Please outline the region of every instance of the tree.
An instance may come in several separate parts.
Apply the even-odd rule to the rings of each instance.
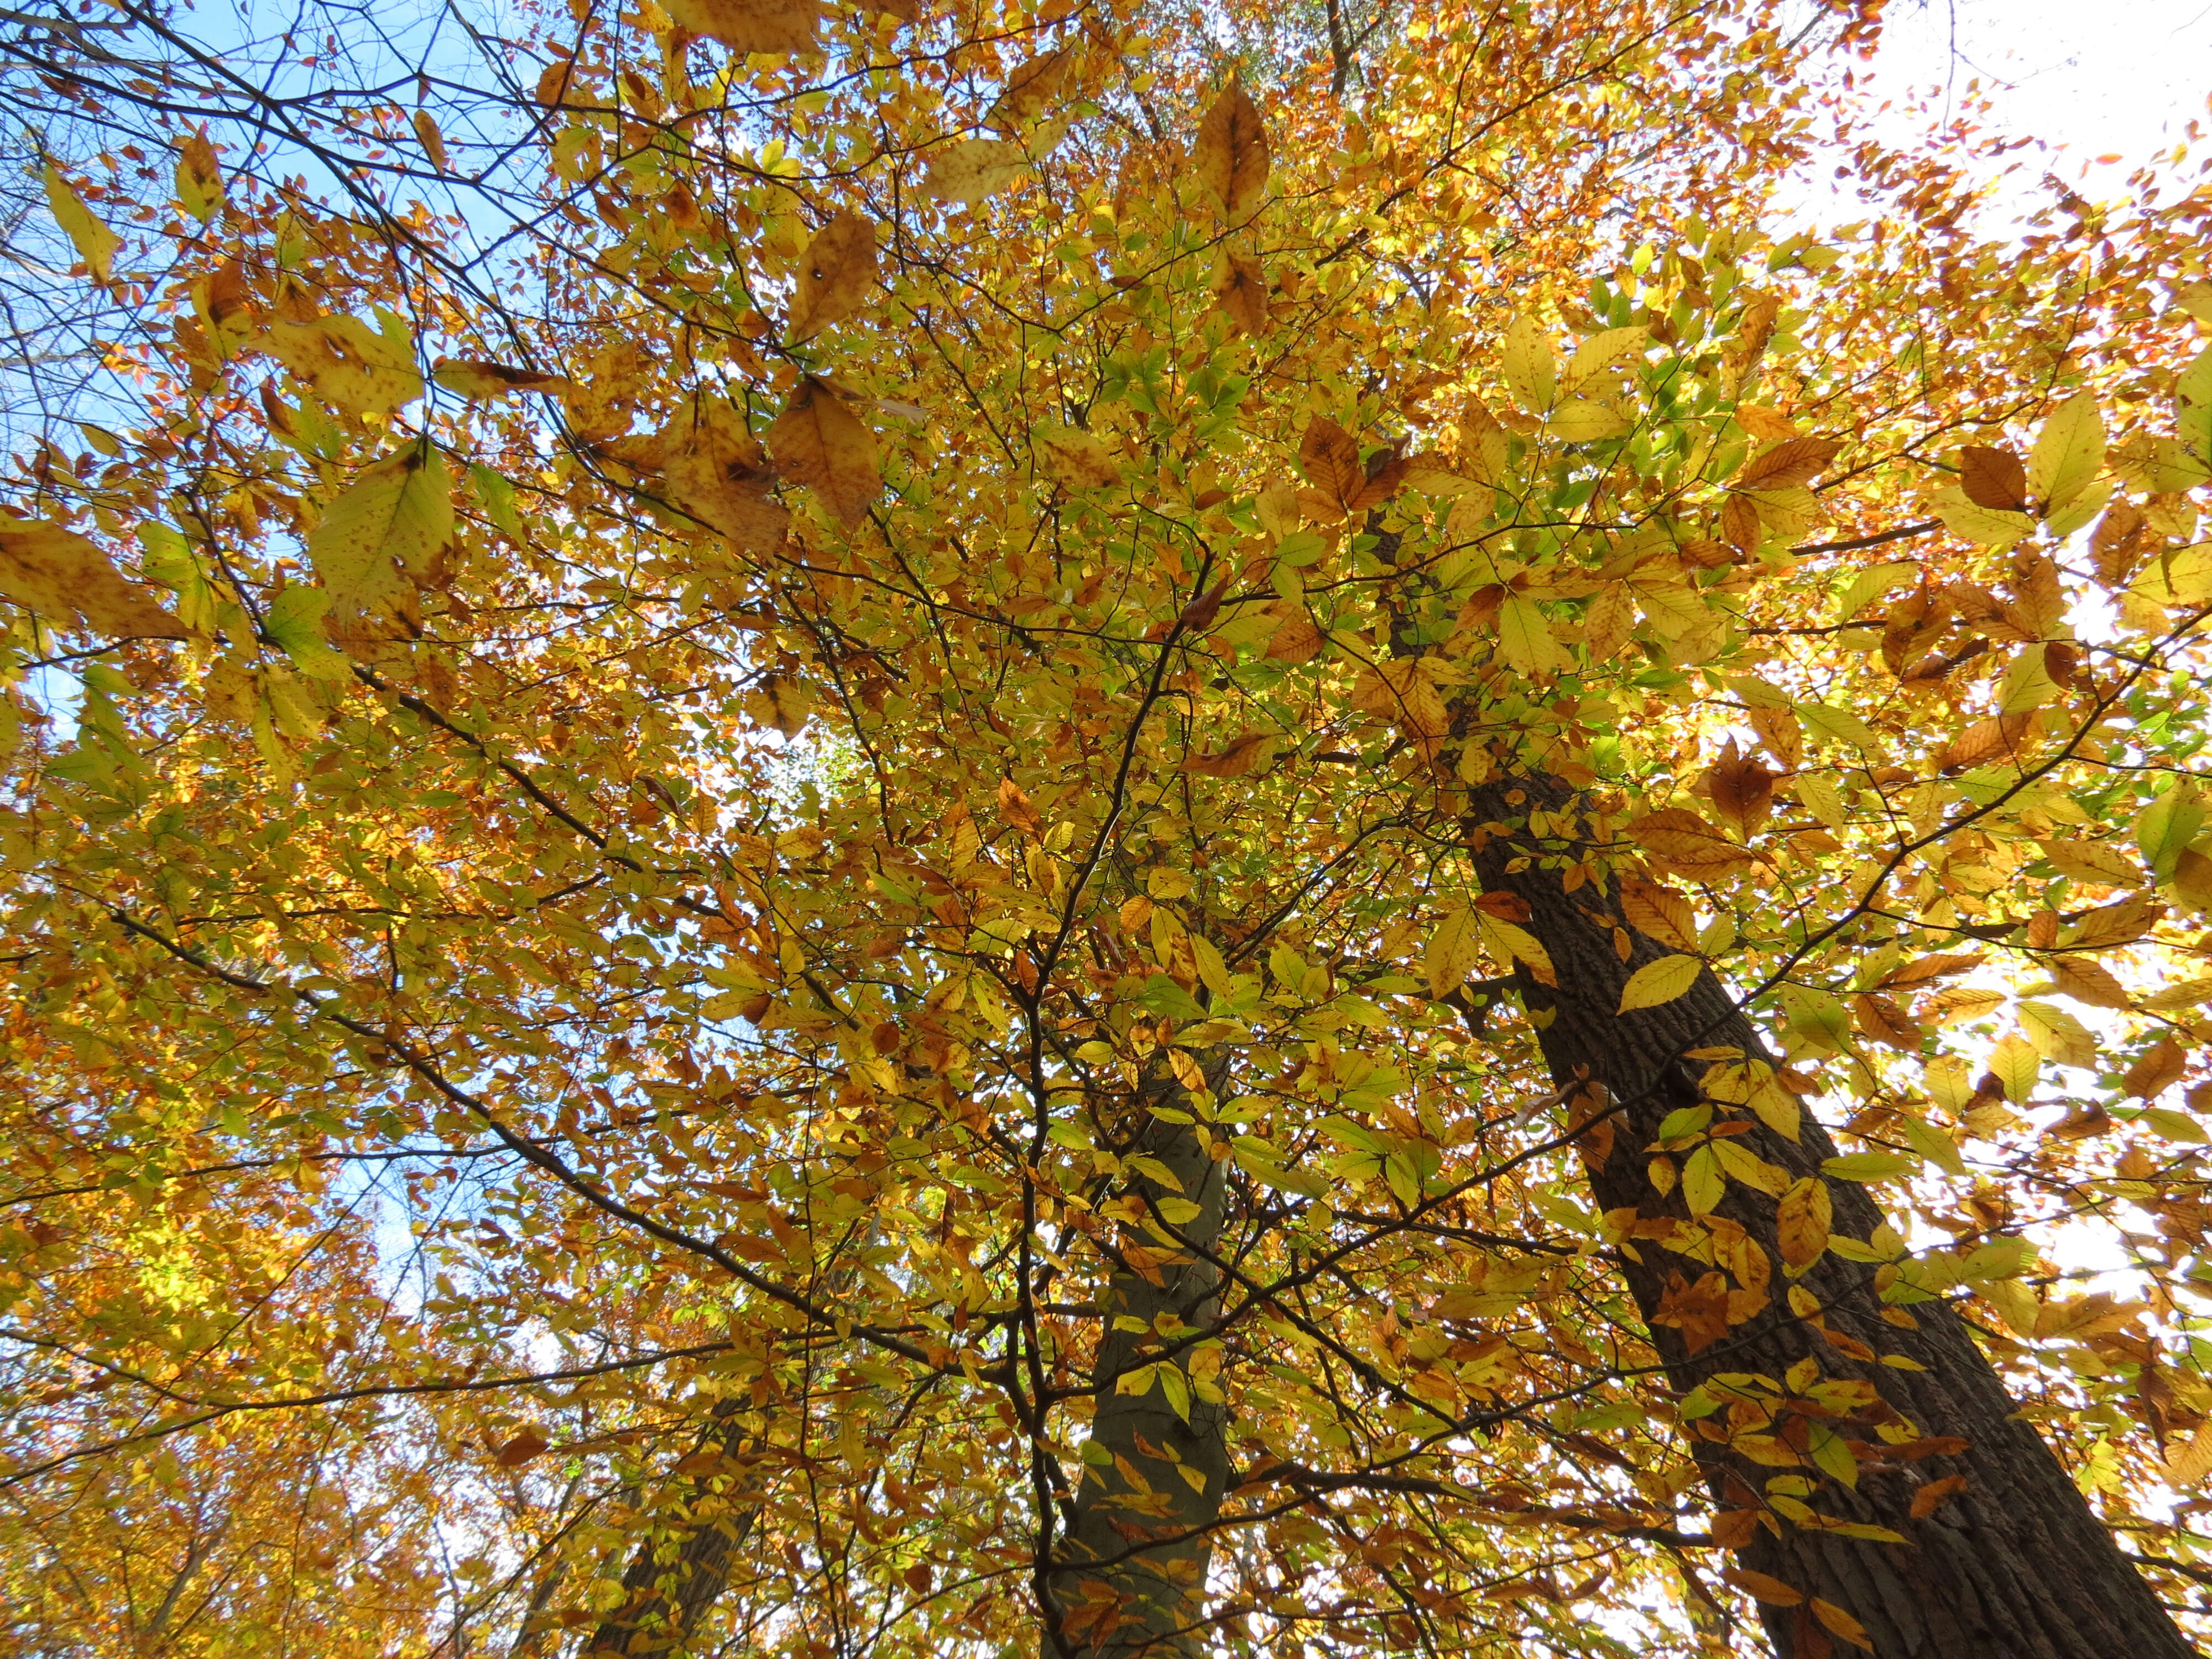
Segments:
[[[53,1651],[180,1650],[223,1618],[322,1651],[1243,1652],[1625,1650],[1726,1651],[1753,1619],[1779,1655],[2180,1653],[2201,1540],[2165,1496],[2212,1473],[2198,1358],[2209,854],[2196,762],[2212,568],[2196,529],[2212,447],[2203,194],[2173,159],[2106,207],[2064,195],[2017,246],[1977,240],[1967,175],[1860,139],[1846,70],[1870,23],[1573,1],[1408,16],[1322,20],[1108,9],[945,14],[694,1],[492,31],[218,48],[154,10],[15,88],[104,135],[43,176],[143,403],[25,453],[0,541],[21,725],[9,775],[10,1364],[17,1513],[86,1541],[12,1552],[27,1604],[97,1605]],[[1761,216],[1809,155],[1847,155],[1868,222],[1776,241]],[[226,1586],[192,1637],[139,1617],[148,1577]],[[254,1480],[276,1455],[324,1459],[330,1502]],[[272,1568],[263,1538],[291,1502],[311,1543]],[[346,1620],[285,1627],[303,1572]]]

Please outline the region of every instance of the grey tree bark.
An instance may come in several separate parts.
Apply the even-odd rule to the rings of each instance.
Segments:
[[[1171,1401],[1169,1384],[1156,1376],[1142,1394],[1120,1392],[1120,1380],[1158,1360],[1156,1322],[1164,1315],[1193,1327],[1209,1324],[1218,1310],[1218,1273],[1205,1261],[1185,1254],[1152,1264],[1158,1280],[1142,1271],[1121,1270],[1112,1274],[1092,1381],[1097,1390],[1091,1456],[1073,1505],[1068,1534],[1051,1572],[1045,1652],[1057,1659],[1126,1659],[1197,1654],[1204,1646],[1201,1607],[1206,1567],[1229,1471],[1225,1410],[1188,1395],[1187,1417]],[[1214,1253],[1221,1235],[1227,1189],[1226,1166],[1210,1157],[1195,1128],[1153,1118],[1135,1148],[1166,1166],[1181,1190],[1139,1175],[1131,1186],[1151,1203],[1176,1196],[1199,1205],[1199,1213],[1176,1229],[1203,1253]],[[1170,1361],[1189,1388],[1188,1352]],[[1204,1068],[1217,1087],[1226,1063],[1217,1059]]]
[[[1796,1281],[1819,1302],[1816,1317],[1793,1314],[1784,1294],[1776,1199],[1733,1182],[1713,1215],[1740,1224],[1769,1265],[1765,1309],[1713,1340],[1683,1315],[1712,1264],[1673,1257],[1656,1239],[1635,1239],[1618,1260],[1676,1392],[1686,1392],[1723,1371],[1780,1378],[1800,1359],[1815,1359],[1824,1375],[1869,1382],[1883,1404],[1864,1419],[1826,1425],[1863,1447],[1856,1489],[1832,1484],[1816,1495],[1819,1513],[1901,1533],[1904,1545],[1860,1540],[1763,1519],[1739,1557],[1741,1565],[1842,1609],[1866,1628],[1878,1659],[2173,1659],[2195,1653],[2033,1427],[2023,1421],[1992,1366],[1948,1303],[1915,1304],[1909,1329],[1883,1318],[1873,1266],[1826,1253]],[[1705,970],[1688,995],[1656,1008],[1617,1013],[1628,975],[1668,951],[1632,927],[1626,960],[1614,948],[1619,903],[1586,888],[1571,895],[1542,857],[1565,849],[1534,844],[1523,830],[1531,807],[1559,813],[1577,805],[1565,783],[1541,774],[1498,780],[1477,792],[1464,826],[1485,890],[1519,896],[1556,969],[1556,988],[1517,973],[1524,1004],[1540,1021],[1539,1042],[1556,1084],[1601,1083],[1619,1114],[1586,1139],[1590,1184],[1600,1208],[1653,1219],[1688,1215],[1680,1188],[1662,1196],[1648,1176],[1650,1148],[1667,1113],[1700,1102],[1705,1063],[1682,1058],[1691,1049],[1729,1046],[1766,1059],[1758,1031],[1717,977]],[[1793,1177],[1819,1177],[1835,1144],[1808,1111],[1796,1141],[1759,1124],[1738,1142]],[[1714,1502],[1729,1509],[1758,1507],[1768,1470],[1704,1438],[1697,1449]],[[1783,1659],[1843,1651],[1811,1614],[1808,1603],[1760,1607],[1768,1634]],[[1882,1218],[1863,1185],[1828,1181],[1833,1232],[1866,1241]],[[1886,1462],[1874,1429],[1880,1418],[1907,1422],[1923,1438],[1965,1442],[1954,1455]],[[1912,1497],[1930,1481],[1963,1475],[1964,1488],[1924,1518],[1911,1515]],[[1772,1425],[1784,1437],[1809,1431],[1802,1417]],[[1880,1362],[1892,1354],[1924,1369],[1897,1369]],[[1747,1279],[1729,1276],[1729,1290],[1753,1291]]]

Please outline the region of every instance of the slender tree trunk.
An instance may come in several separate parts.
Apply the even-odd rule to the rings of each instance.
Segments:
[[[683,1650],[726,1586],[738,1552],[754,1527],[758,1508],[746,1498],[709,1494],[704,1481],[694,1481],[684,1496],[684,1509],[691,1528],[673,1537],[649,1535],[640,1541],[622,1582],[626,1593],[623,1605],[599,1624],[583,1651],[587,1659],[613,1659],[614,1656],[665,1655]],[[734,1452],[745,1436],[740,1425],[731,1423],[702,1439],[702,1446],[718,1437],[726,1454]],[[725,1401],[717,1408],[716,1416],[734,1414],[735,1403]]]
[[[1224,1495],[1228,1469],[1225,1411],[1190,1392],[1188,1352],[1172,1362],[1181,1382],[1155,1376],[1142,1394],[1120,1392],[1119,1380],[1156,1362],[1145,1352],[1159,1316],[1170,1314],[1188,1326],[1205,1326],[1218,1315],[1218,1272],[1206,1261],[1170,1255],[1158,1238],[1145,1238],[1136,1245],[1146,1256],[1124,1255],[1133,1268],[1149,1264],[1158,1281],[1139,1271],[1119,1271],[1111,1277],[1093,1381],[1097,1393],[1085,1477],[1072,1507],[1067,1539],[1053,1571],[1045,1652],[1054,1659],[1134,1659],[1200,1653],[1204,1644],[1199,1618],[1214,1524]],[[1132,1186],[1152,1201],[1179,1196],[1200,1206],[1177,1230],[1206,1253],[1214,1252],[1221,1233],[1227,1188],[1224,1166],[1211,1158],[1193,1127],[1152,1119],[1136,1148],[1164,1164],[1181,1189],[1139,1176]],[[1226,1063],[1218,1059],[1205,1068],[1217,1091]]]
[[[1712,1216],[1742,1227],[1747,1244],[1723,1279],[1713,1263],[1673,1255],[1658,1237],[1634,1237],[1619,1262],[1678,1393],[1728,1372],[1781,1379],[1799,1360],[1814,1359],[1825,1376],[1869,1382],[1881,1402],[1856,1419],[1826,1424],[1788,1413],[1763,1429],[1802,1449],[1808,1435],[1830,1431],[1861,1445],[1856,1489],[1831,1481],[1809,1500],[1817,1514],[1900,1533],[1905,1544],[1867,1541],[1778,1522],[1760,1503],[1770,1469],[1706,1438],[1697,1448],[1714,1500],[1725,1510],[1761,1510],[1739,1564],[1841,1609],[1864,1627],[1880,1659],[2177,1659],[2193,1651],[2014,1402],[1954,1311],[1941,1301],[1916,1304],[1904,1326],[1884,1317],[1873,1267],[1827,1252],[1796,1280],[1784,1277],[1776,1199],[1731,1181]],[[1559,780],[1540,775],[1498,781],[1477,792],[1466,826],[1485,890],[1518,895],[1556,969],[1556,988],[1517,975],[1554,1082],[1597,1081],[1621,1109],[1582,1141],[1599,1208],[1653,1221],[1688,1216],[1680,1187],[1662,1196],[1647,1174],[1658,1124],[1670,1110],[1698,1103],[1707,1062],[1683,1059],[1688,1050],[1729,1047],[1764,1058],[1758,1032],[1710,970],[1681,998],[1656,1008],[1617,1013],[1626,978],[1668,950],[1630,927],[1626,961],[1616,951],[1619,901],[1587,886],[1571,895],[1543,858],[1564,849],[1497,827],[1525,825],[1530,809],[1571,810],[1576,798]],[[1837,1148],[1808,1113],[1795,1141],[1759,1123],[1737,1143],[1796,1178],[1814,1177]],[[1760,1607],[1771,1638],[1785,1659],[1853,1650],[1829,1638],[1807,1604]],[[1862,1185],[1826,1182],[1834,1232],[1865,1241],[1882,1218]],[[1887,1461],[1876,1426],[1901,1420],[1923,1438],[1964,1441],[1954,1455]],[[1916,1493],[1955,1475],[1966,1484],[1923,1518],[1911,1513]],[[1742,1323],[1721,1326],[1723,1288],[1762,1308]],[[1793,1313],[1786,1290],[1794,1282],[1818,1301],[1816,1316]],[[1692,1423],[1692,1433],[1725,1436],[1725,1412]]]

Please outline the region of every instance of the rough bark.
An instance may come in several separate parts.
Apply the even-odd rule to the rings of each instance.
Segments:
[[[582,1651],[587,1659],[612,1659],[613,1656],[666,1655],[682,1651],[727,1585],[737,1553],[750,1534],[757,1515],[757,1506],[734,1494],[711,1494],[703,1480],[687,1483],[678,1512],[685,1518],[672,1534],[649,1535],[640,1541],[623,1579],[624,1602],[599,1625]],[[745,1435],[741,1426],[732,1421],[702,1437],[702,1446],[719,1441],[726,1455],[735,1453]],[[716,1416],[733,1415],[734,1402],[724,1401]]]
[[[1673,1255],[1656,1239],[1636,1239],[1619,1261],[1676,1391],[1686,1391],[1721,1372],[1782,1377],[1800,1359],[1814,1358],[1826,1376],[1862,1378],[1923,1437],[1954,1437],[1967,1443],[1958,1455],[1887,1463],[1869,1450],[1854,1490],[1831,1483],[1814,1500],[1820,1514],[1893,1529],[1909,1541],[1899,1546],[1761,1522],[1737,1558],[1741,1565],[1843,1609],[1866,1628],[1879,1659],[2177,1659],[2193,1651],[2014,1402],[1948,1304],[1916,1304],[1911,1329],[1884,1320],[1873,1267],[1827,1253],[1797,1280],[1820,1304],[1819,1324],[1883,1356],[1902,1356],[1926,1369],[1915,1371],[1854,1359],[1787,1304],[1775,1199],[1731,1181],[1714,1215],[1741,1224],[1770,1264],[1769,1302],[1747,1322],[1696,1346],[1675,1319],[1711,1265]],[[1620,1015],[1622,987],[1634,969],[1669,952],[1632,927],[1627,960],[1614,947],[1618,900],[1587,888],[1571,895],[1534,843],[1496,827],[1525,823],[1531,806],[1557,811],[1575,805],[1565,784],[1542,775],[1498,781],[1477,793],[1467,825],[1484,889],[1518,895],[1556,969],[1556,989],[1518,975],[1551,1073],[1563,1087],[1585,1077],[1602,1084],[1620,1113],[1584,1140],[1591,1188],[1600,1209],[1653,1218],[1687,1215],[1680,1188],[1662,1197],[1646,1173],[1659,1122],[1671,1109],[1698,1103],[1705,1062],[1683,1060],[1687,1050],[1729,1046],[1765,1058],[1758,1031],[1710,970],[1680,1000]],[[1815,1176],[1836,1146],[1808,1111],[1795,1142],[1760,1124],[1741,1142],[1792,1177]],[[1717,1504],[1749,1509],[1773,1473],[1703,1441],[1700,1459]],[[1769,1635],[1784,1659],[1805,1659],[1837,1649],[1804,1607],[1761,1607]],[[1835,1232],[1864,1241],[1882,1219],[1862,1185],[1828,1182]],[[1964,1475],[1964,1489],[1923,1519],[1911,1516],[1912,1498],[1928,1481]],[[1872,1423],[1830,1425],[1879,1449]]]
[[[1200,1607],[1211,1544],[1228,1476],[1225,1410],[1190,1395],[1187,1421],[1157,1378],[1142,1395],[1118,1392],[1118,1379],[1156,1360],[1152,1328],[1161,1314],[1173,1314],[1187,1326],[1206,1326],[1218,1314],[1218,1273],[1208,1262],[1187,1256],[1154,1264],[1158,1283],[1139,1271],[1117,1271],[1111,1278],[1092,1382],[1097,1392],[1090,1444],[1112,1461],[1089,1462],[1072,1508],[1067,1536],[1052,1571],[1046,1652],[1069,1659],[1125,1659],[1199,1653],[1203,1645]],[[1131,1185],[1150,1202],[1176,1195],[1199,1205],[1200,1212],[1176,1229],[1204,1253],[1213,1253],[1222,1229],[1227,1188],[1225,1166],[1211,1158],[1194,1128],[1152,1118],[1133,1149],[1155,1158],[1174,1175],[1181,1191],[1139,1176]],[[1143,1322],[1143,1330],[1115,1328],[1122,1316]],[[1209,1081],[1218,1086],[1221,1061],[1207,1066]],[[1190,1357],[1186,1351],[1175,1363],[1188,1379]],[[1194,1487],[1181,1471],[1194,1471],[1200,1483]]]

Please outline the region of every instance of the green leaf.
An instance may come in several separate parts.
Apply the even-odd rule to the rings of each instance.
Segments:
[[[2204,823],[2205,810],[2189,790],[2179,787],[2170,788],[2136,814],[2134,827],[2137,844],[2154,875],[2161,881],[2171,879],[2184,849],[2192,842]]]
[[[2032,493],[2045,509],[2067,504],[2094,482],[2103,463],[2106,436],[2093,395],[2083,392],[2067,400],[2047,417],[2037,438],[2027,464]]]
[[[351,665],[345,657],[328,644],[321,633],[321,621],[331,607],[331,595],[321,587],[295,584],[276,595],[265,614],[264,630],[284,651],[301,673],[315,678],[339,681],[351,678]]]
[[[441,452],[426,441],[415,443],[364,468],[354,483],[330,507],[307,541],[309,558],[330,590],[336,615],[342,619],[390,612],[404,595],[410,580],[428,578],[439,556],[453,538],[453,518],[449,482]]]

